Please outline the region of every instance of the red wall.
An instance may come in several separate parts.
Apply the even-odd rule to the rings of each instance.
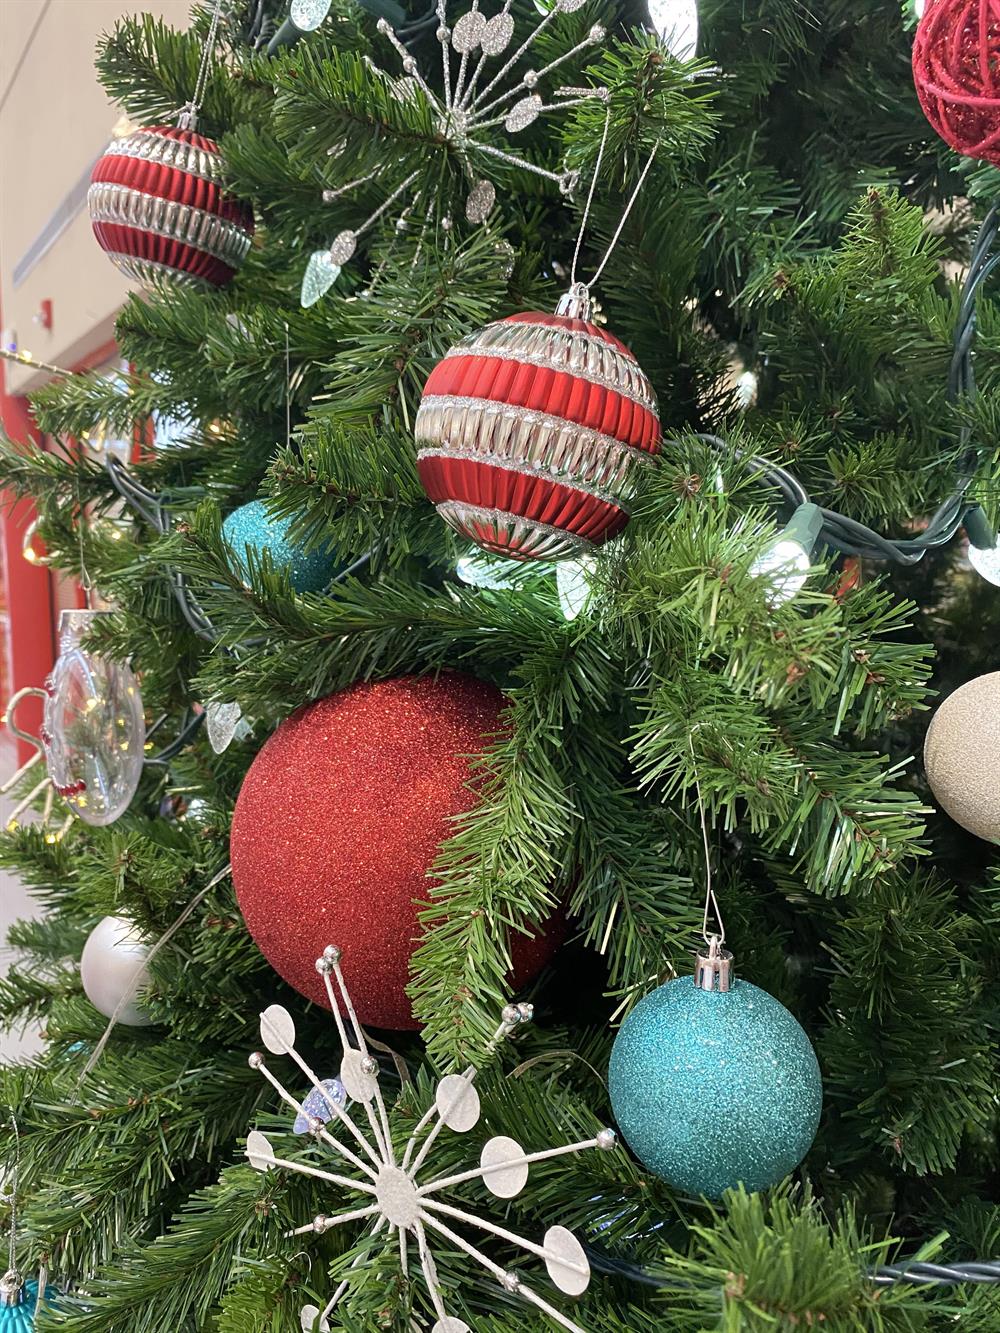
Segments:
[[[35,515],[33,501],[21,500],[11,506],[12,496],[0,492],[3,496],[3,512],[0,518],[0,546],[3,558],[3,578],[8,627],[5,648],[7,663],[6,678],[11,695],[26,686],[42,686],[53,664],[55,655],[54,609],[51,574],[45,566],[29,563],[22,555],[23,534]],[[0,421],[7,436],[17,443],[39,438],[30,416],[27,398],[7,395],[4,363],[0,360]],[[40,700],[29,699],[18,710],[18,723],[28,731],[37,731],[42,721]],[[24,741],[18,741],[19,762],[23,762],[34,752]],[[5,708],[8,700],[2,699],[0,705]]]

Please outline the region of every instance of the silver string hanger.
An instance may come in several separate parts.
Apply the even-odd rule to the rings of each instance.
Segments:
[[[711,851],[706,813],[695,757],[692,730],[688,737],[694,776],[694,781],[703,846],[705,870],[705,892],[702,927],[702,937],[706,945],[711,948],[714,939],[720,947],[724,944],[726,936],[725,927],[720,907],[714,890]],[[709,915],[714,915],[717,928],[714,932],[709,930]]]
[[[15,1142],[13,1167],[11,1174],[10,1188],[7,1195],[10,1205],[10,1217],[8,1263],[7,1270],[0,1279],[0,1308],[21,1305],[24,1300],[24,1281],[16,1266],[17,1219],[17,1199],[20,1170],[20,1134],[16,1117],[12,1111],[10,1117]]]
[[[286,382],[285,384],[286,412],[286,447],[291,447],[291,403],[292,391],[290,357],[290,337],[288,321],[284,321],[284,326]]]
[[[209,66],[216,44],[221,16],[222,0],[215,0],[208,32],[202,50],[200,63],[192,99],[181,108],[178,114],[178,128],[194,132],[197,125],[197,118],[206,89]]]
[[[606,112],[602,136],[576,241],[570,274],[571,286],[574,290],[578,286],[577,270],[583,239],[590,217],[597,183],[603,163],[610,127],[611,111],[606,99]],[[579,284],[583,288],[587,290],[599,280],[617,245],[630,215],[655,159],[659,143],[653,146],[636,184],[626,204],[616,229],[595,272],[590,280]]]
[[[86,564],[84,538],[84,528],[86,520],[86,511],[83,495],[82,479],[78,473],[77,500],[77,530],[79,546],[80,578],[80,585],[84,594],[85,606],[89,611],[92,603],[91,596],[93,584]]]

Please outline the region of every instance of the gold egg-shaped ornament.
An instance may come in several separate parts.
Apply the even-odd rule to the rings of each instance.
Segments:
[[[1000,842],[1000,672],[992,672],[969,681],[950,694],[938,707],[928,729],[924,746],[924,764],[928,780],[937,803],[954,820],[968,831],[987,841]]]

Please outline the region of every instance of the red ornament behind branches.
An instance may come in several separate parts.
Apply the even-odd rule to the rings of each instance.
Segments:
[[[456,831],[456,820],[478,802],[474,760],[504,728],[505,698],[496,687],[455,672],[435,677],[405,677],[373,683],[359,683],[298,710],[278,727],[252,763],[236,803],[231,836],[232,872],[238,901],[250,934],[273,968],[303,996],[328,1007],[325,984],[314,963],[325,941],[346,945],[344,968],[361,1022],[398,1030],[418,1028],[406,990],[411,956],[424,932],[418,914],[429,901],[435,881],[429,877],[441,843]],[[532,978],[556,950],[564,934],[558,917],[536,935],[510,932],[513,988]]]
[[[912,55],[914,83],[922,107],[930,123],[945,142],[961,154],[1000,165],[1000,0],[930,0],[918,27]]]

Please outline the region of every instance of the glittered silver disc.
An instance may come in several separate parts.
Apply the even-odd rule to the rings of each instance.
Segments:
[[[488,25],[485,17],[479,10],[473,10],[461,16],[455,24],[452,33],[452,44],[455,50],[461,54],[469,54],[475,51],[481,44]]]
[[[492,183],[486,180],[480,180],[475,184],[468,197],[466,204],[466,217],[469,222],[477,225],[485,222],[494,206],[496,198],[496,190]]]
[[[510,14],[502,11],[489,20],[486,26],[481,39],[481,46],[485,55],[493,57],[502,54],[508,47],[512,39],[515,28],[514,21]]]
[[[532,94],[515,103],[508,112],[504,124],[505,129],[510,133],[520,132],[531,125],[538,117],[541,112],[543,105],[541,97],[536,94]]]
[[[357,236],[354,231],[348,229],[339,233],[330,246],[329,256],[333,265],[342,265],[348,262],[354,255],[357,245]]]

